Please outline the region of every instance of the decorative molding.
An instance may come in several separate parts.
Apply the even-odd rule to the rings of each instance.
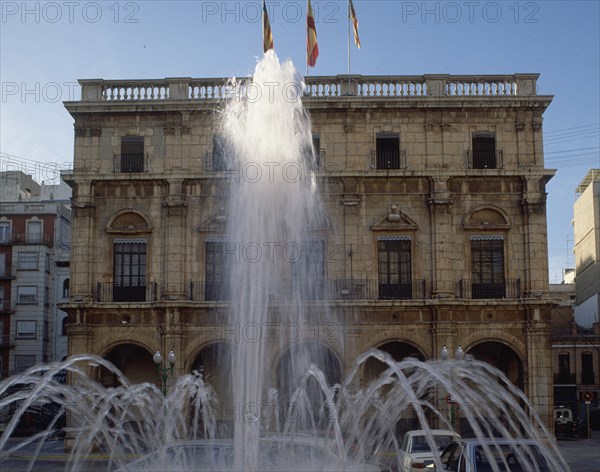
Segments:
[[[185,125],[180,128],[180,131],[182,135],[186,135],[191,133],[191,127],[189,126],[185,126]]]
[[[355,130],[355,124],[350,122],[348,122],[344,125],[344,129],[345,133],[353,133]]]
[[[523,122],[517,122],[519,123],[515,123],[515,130],[519,132],[524,130],[526,126],[527,125]]]
[[[82,127],[75,127],[74,130],[75,136],[78,137],[85,137],[87,134],[87,129]]]
[[[93,137],[100,137],[102,133],[102,128],[98,127],[94,127],[96,128],[90,128],[90,135]]]
[[[163,128],[163,131],[165,135],[174,135],[175,133],[176,128],[172,126],[167,126]]]
[[[454,202],[451,198],[438,198],[432,197],[427,199],[427,203],[429,207],[430,214],[447,214],[451,213],[451,208]]]
[[[370,226],[371,231],[407,230],[414,231],[418,229],[417,223],[407,215],[402,212],[396,204],[392,204],[388,210],[377,218]]]
[[[524,213],[529,214],[545,214],[546,210],[546,201],[530,201],[526,199],[521,199],[521,203]]]

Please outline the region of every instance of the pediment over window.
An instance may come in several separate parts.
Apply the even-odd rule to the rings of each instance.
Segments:
[[[416,230],[418,227],[417,223],[399,209],[398,205],[392,204],[386,212],[377,217],[369,228],[373,231],[385,231],[402,229],[403,230]]]
[[[198,227],[198,232],[205,233],[224,233],[226,229],[227,217],[226,213],[224,208],[220,208],[217,212],[214,213],[202,222]]]
[[[152,227],[147,216],[143,215],[139,210],[123,210],[112,216],[109,220],[106,231],[109,233],[147,233],[152,231]]]
[[[510,227],[508,219],[500,210],[488,207],[477,209],[469,213],[464,220],[464,225],[465,229],[480,229],[485,228],[502,229],[506,229]]]

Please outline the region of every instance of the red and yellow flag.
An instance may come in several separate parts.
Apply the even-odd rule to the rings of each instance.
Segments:
[[[265,53],[270,49],[274,49],[274,43],[268,14],[266,6],[265,0],[263,0],[263,43],[263,49]]]
[[[317,36],[313,12],[310,0],[308,0],[307,15],[307,64],[312,67],[314,67],[319,53],[317,40]]]
[[[349,13],[350,19],[352,23],[354,35],[354,40],[357,47],[359,49],[361,48],[360,37],[359,39],[358,28],[358,22],[353,4],[352,0],[349,0]]]

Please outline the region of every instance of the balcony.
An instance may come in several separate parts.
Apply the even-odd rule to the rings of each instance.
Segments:
[[[504,167],[503,162],[503,154],[501,150],[492,150],[488,151],[480,150],[467,150],[468,166],[469,169],[501,169]]]
[[[381,151],[371,150],[370,168],[374,170],[398,170],[406,168],[406,150],[390,151]]]
[[[407,284],[379,284],[377,280],[359,279],[328,279],[316,286],[311,286],[285,281],[284,290],[272,295],[273,300],[293,299],[293,293],[298,293],[300,298],[306,300],[326,300],[330,301],[341,300],[414,300],[426,298],[426,285],[425,280],[415,280]],[[231,301],[231,292],[224,285],[216,282],[194,281],[190,283],[188,298],[194,301]]]
[[[10,299],[0,299],[0,313],[3,314],[7,314],[14,313],[15,309]]]
[[[16,272],[15,267],[11,266],[0,266],[0,280],[12,280],[16,278]]]
[[[148,155],[144,153],[137,153],[133,154],[114,154],[113,167],[113,173],[143,173],[148,172],[149,168],[148,163]]]
[[[4,334],[0,335],[0,348],[12,347],[14,343],[11,342],[11,339],[9,334]]]
[[[145,285],[129,286],[117,285],[112,282],[97,282],[95,298],[98,303],[136,303],[155,302],[158,298],[158,292],[157,283],[153,282]]]
[[[41,245],[52,246],[52,238],[50,235],[45,233],[41,234],[14,233],[12,236],[10,243],[22,245],[22,244]]]
[[[520,278],[514,279],[505,279],[499,282],[491,283],[484,283],[474,282],[469,279],[462,279],[459,284],[460,288],[460,298],[469,299],[516,299],[521,298],[521,289]]]
[[[563,372],[563,373],[554,374],[553,377],[553,383],[556,385],[575,385],[576,383],[576,378],[575,374],[572,374],[567,372]]]

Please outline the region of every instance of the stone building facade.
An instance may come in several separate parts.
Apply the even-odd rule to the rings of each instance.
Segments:
[[[536,95],[536,74],[500,76],[472,76],[310,77],[303,102],[310,113],[318,159],[315,172],[325,203],[327,223],[318,238],[323,249],[320,298],[311,303],[310,315],[295,327],[280,325],[275,310],[268,334],[282,333],[288,344],[270,343],[267,386],[280,386],[278,373],[289,351],[311,345],[328,354],[335,365],[332,376],[344,376],[358,355],[371,348],[381,348],[399,359],[411,355],[425,359],[438,358],[442,347],[458,348],[499,367],[526,392],[545,420],[550,420],[552,404],[552,365],[549,316],[554,304],[548,293],[545,187],[555,171],[543,168],[542,115],[553,97]],[[73,188],[73,239],[70,301],[62,306],[69,314],[69,353],[94,353],[113,361],[132,380],[160,381],[151,357],[155,350],[176,352],[176,376],[202,367],[205,377],[226,395],[227,357],[241,336],[257,336],[228,318],[228,302],[212,290],[221,274],[208,249],[222,243],[227,217],[227,188],[244,176],[244,169],[228,169],[222,162],[216,113],[228,91],[225,80],[179,78],[141,81],[81,80],[82,100],[64,104],[75,120],[75,169],[63,175]],[[114,381],[105,371],[94,372],[107,385]],[[373,374],[366,368],[362,375],[365,382]],[[333,314],[332,321],[323,321],[325,311]]]

